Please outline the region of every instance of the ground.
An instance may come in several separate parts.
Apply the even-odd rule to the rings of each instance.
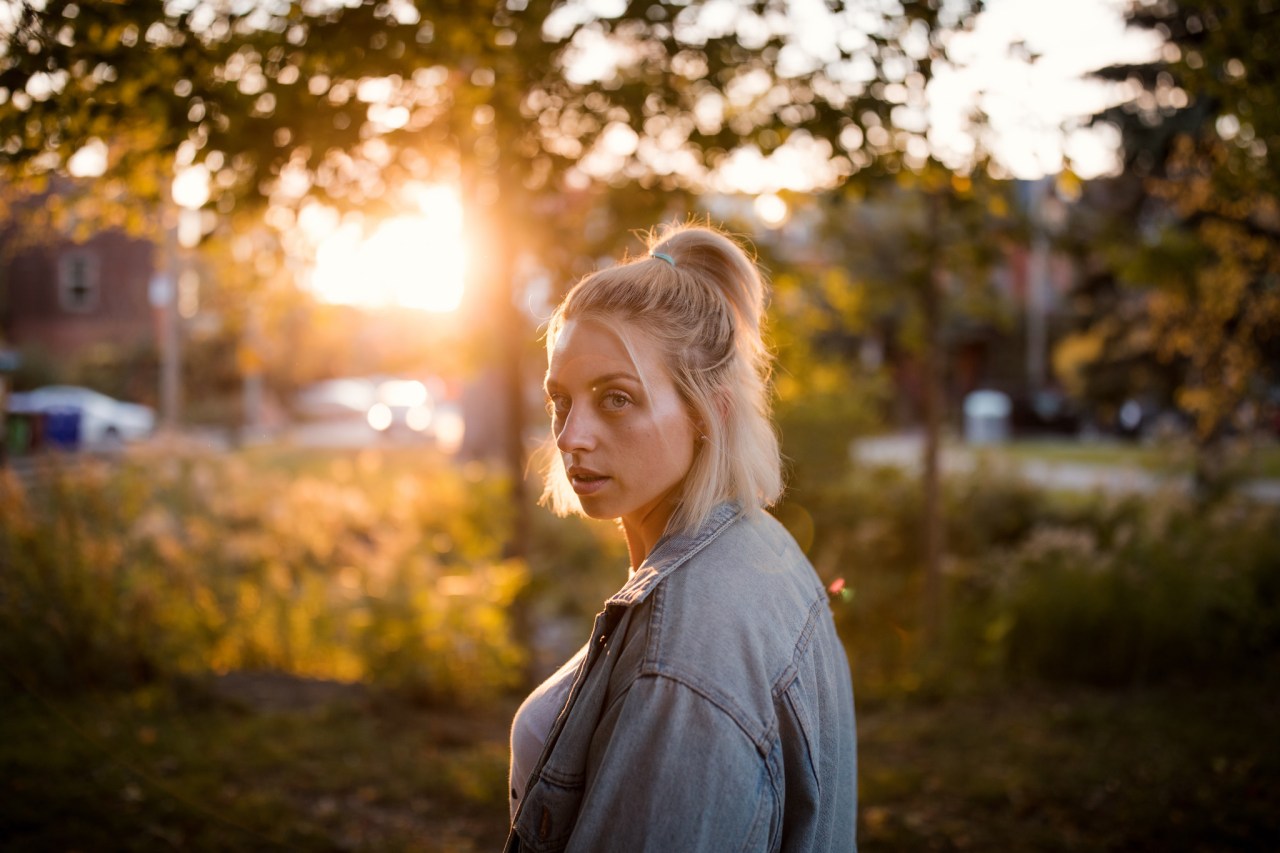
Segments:
[[[6,736],[0,740],[0,835],[7,851],[234,849],[479,851],[500,849],[506,832],[506,731],[515,699],[486,708],[444,710],[411,706],[353,686],[252,674],[132,692],[64,700],[27,694],[5,698]],[[1274,736],[1273,712],[1280,703],[1280,681],[1272,676],[1113,690],[1028,685],[979,690],[963,695],[900,696],[859,701],[861,851],[904,850],[1273,850],[1280,844],[1280,743]]]

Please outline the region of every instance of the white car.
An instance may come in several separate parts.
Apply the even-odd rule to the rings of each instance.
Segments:
[[[364,421],[368,411],[377,401],[377,384],[373,379],[353,377],[326,380],[315,383],[301,390],[294,398],[294,411],[301,419],[309,421],[356,420]]]
[[[155,411],[147,406],[120,401],[90,389],[76,386],[46,386],[35,390],[10,394],[8,412],[19,414],[43,413],[47,415],[67,411],[79,412],[78,445],[86,449],[116,449],[125,442],[143,439],[150,435],[155,425]],[[66,437],[57,437],[62,442]]]
[[[315,421],[360,420],[379,433],[398,432],[408,435],[417,434],[429,435],[434,413],[434,400],[425,383],[416,379],[377,376],[364,378],[344,378],[321,381],[305,388],[294,398],[294,410],[303,420]]]

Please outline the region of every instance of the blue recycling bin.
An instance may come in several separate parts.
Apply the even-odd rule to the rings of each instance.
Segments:
[[[45,412],[43,435],[46,446],[67,450],[74,450],[79,448],[81,441],[81,410],[71,407],[48,408]]]

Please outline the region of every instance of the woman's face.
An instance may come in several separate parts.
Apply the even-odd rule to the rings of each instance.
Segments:
[[[565,322],[551,352],[545,385],[555,439],[570,482],[587,516],[594,518],[621,518],[626,529],[640,531],[650,546],[663,533],[679,485],[692,466],[698,432],[674,384],[657,345],[648,337],[621,323],[615,328],[587,319]]]

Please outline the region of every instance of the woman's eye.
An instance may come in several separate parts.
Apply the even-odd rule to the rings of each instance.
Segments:
[[[562,395],[557,395],[546,398],[546,408],[549,416],[554,417],[561,416],[568,412],[569,406],[568,402]]]
[[[612,392],[608,392],[602,396],[601,401],[602,408],[613,411],[620,410],[632,402],[627,395],[616,391]]]

